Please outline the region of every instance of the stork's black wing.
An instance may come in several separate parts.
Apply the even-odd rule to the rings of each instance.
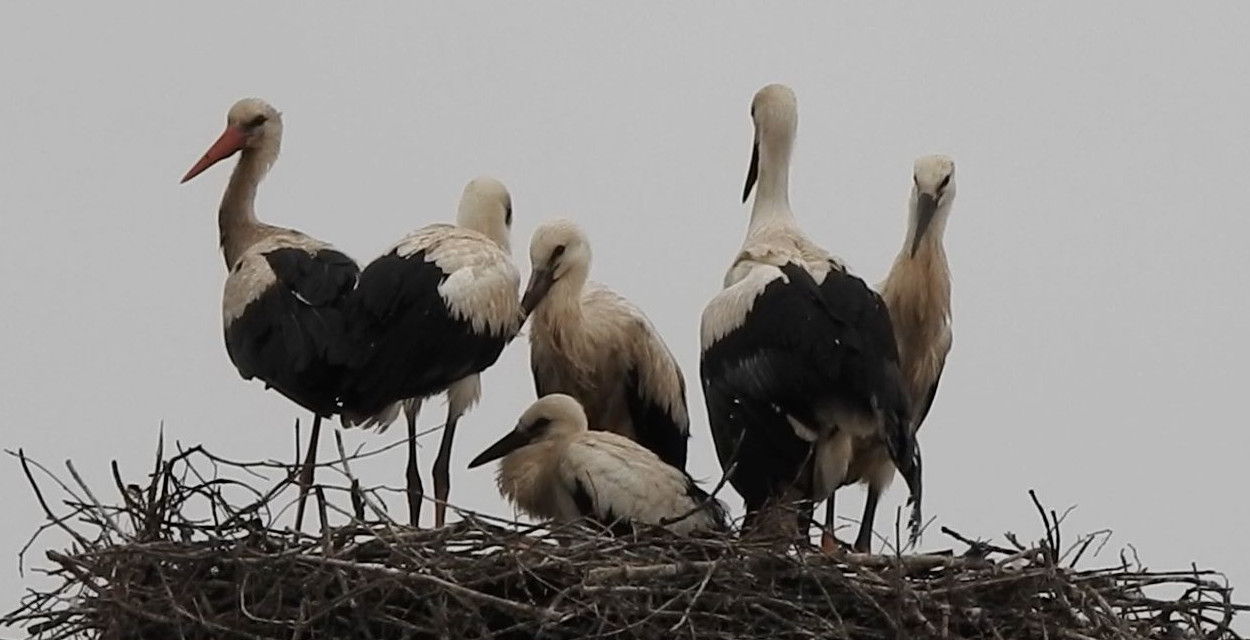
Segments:
[[[859,349],[853,354],[850,366],[861,373],[848,380],[854,390],[853,397],[860,399],[862,411],[880,410],[885,420],[885,440],[896,465],[906,478],[913,472],[913,439],[909,428],[911,412],[899,365],[899,353],[888,307],[883,298],[862,280],[831,262],[831,267],[820,287],[823,300],[860,336]],[[915,481],[908,478],[909,487]]]
[[[926,419],[933,404],[944,369],[945,363],[945,358],[943,358],[939,366],[937,374],[926,395],[922,402],[915,409],[915,427],[917,431]]]
[[[258,378],[296,403],[321,415],[332,413],[336,391],[351,351],[347,337],[346,308],[360,272],[355,262],[339,251],[326,249],[310,252],[302,248],[278,248],[262,255],[276,281],[257,296],[224,327],[224,335],[229,355],[244,379]],[[265,268],[246,259],[236,263],[229,277],[248,277],[240,270]]]
[[[531,357],[531,370],[534,383],[535,386],[536,398],[541,398],[553,392],[549,390],[544,386],[542,377],[536,360]]]
[[[643,391],[639,372],[636,365],[627,374],[624,393],[629,414],[639,443],[656,454],[665,462],[680,469],[686,469],[689,430],[688,419],[682,423],[655,399]],[[680,389],[679,397],[684,404],[686,393],[684,379],[679,374],[678,378]]]
[[[483,370],[495,362],[510,338],[475,330],[470,320],[455,316],[439,292],[439,287],[451,274],[443,271],[423,250],[404,257],[393,251],[376,259],[363,270],[351,306],[351,337],[356,350],[341,396],[344,411],[359,415],[370,415],[399,400],[430,395],[469,375]]]
[[[686,483],[686,495],[697,504],[701,505],[703,509],[710,517],[713,522],[714,529],[718,531],[728,531],[730,527],[729,515],[725,509],[724,504],[706,491],[687,473],[683,473]]]
[[[802,266],[787,263],[776,276],[748,301],[739,297],[740,303],[751,305],[741,324],[707,347],[701,358],[700,368],[714,441],[723,469],[737,463],[730,480],[752,512],[791,486],[804,496],[810,494],[810,442],[798,436],[787,419],[787,414],[808,425],[817,425],[816,413],[820,404],[836,397],[846,401],[863,401],[854,396],[861,384],[855,379],[864,376],[861,337],[853,327],[830,309],[816,283]]]
[[[614,512],[608,505],[598,505],[596,496],[592,494],[594,487],[588,487],[580,476],[574,480],[572,491],[573,501],[581,515],[588,521],[616,536],[628,535],[634,532],[634,521]],[[602,506],[603,512],[598,511]]]

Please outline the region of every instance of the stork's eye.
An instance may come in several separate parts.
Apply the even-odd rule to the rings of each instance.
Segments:
[[[542,434],[552,422],[549,418],[542,417],[537,419],[525,429],[530,433],[536,435]]]
[[[246,123],[248,128],[256,128],[261,126],[267,122],[268,116],[264,114],[259,114]]]
[[[943,190],[947,187],[949,183],[951,178],[951,174],[947,174],[939,185],[938,189],[939,191]]]
[[[565,245],[558,245],[552,252],[551,257],[551,261],[553,262],[563,255],[565,251],[566,247]]]
[[[913,181],[914,185],[918,187],[919,186],[918,177],[919,176],[913,175]]]
[[[510,204],[506,206],[505,219],[505,223],[508,227],[512,224],[513,218],[513,210]]]

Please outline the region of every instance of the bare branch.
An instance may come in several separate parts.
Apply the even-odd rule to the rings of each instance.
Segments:
[[[117,505],[107,504],[67,465],[72,482],[62,482],[20,451],[15,454],[47,520],[36,533],[55,528],[70,536],[71,549],[46,551],[51,589],[29,591],[0,624],[23,628],[32,640],[83,638],[223,638],[320,640],[324,638],[626,638],[737,639],[860,638],[1072,640],[1201,639],[1239,640],[1233,619],[1250,607],[1236,603],[1223,575],[1196,569],[1155,573],[1123,560],[1118,566],[1076,570],[1111,537],[1107,530],[1079,537],[1064,550],[1060,527],[1067,513],[1046,508],[1029,492],[1046,534],[1034,545],[1023,545],[1011,534],[1003,546],[942,528],[943,533],[968,547],[967,552],[824,555],[807,550],[783,551],[771,540],[748,540],[729,534],[685,538],[651,526],[618,537],[583,522],[525,523],[460,509],[462,520],[437,530],[405,528],[390,520],[376,487],[362,487],[351,466],[361,458],[347,451],[336,432],[339,459],[326,463],[343,477],[313,487],[321,529],[316,535],[276,528],[283,495],[293,485],[285,464],[229,461],[192,445],[165,459],[163,435],[146,486],[126,485],[116,464],[111,470]],[[65,493],[59,507],[49,502],[41,481]],[[132,523],[134,535],[119,535]]]

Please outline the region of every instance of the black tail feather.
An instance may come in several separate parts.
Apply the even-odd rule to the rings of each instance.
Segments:
[[[922,461],[921,450],[918,442],[913,441],[913,455],[911,468],[909,473],[905,473],[904,477],[910,493],[908,503],[912,508],[909,520],[910,540],[913,544],[918,541],[922,524]]]
[[[922,458],[919,444],[909,428],[905,413],[886,413],[886,443],[892,460],[906,482],[909,492],[908,504],[912,507],[909,522],[910,538],[912,542],[918,540],[922,516]]]

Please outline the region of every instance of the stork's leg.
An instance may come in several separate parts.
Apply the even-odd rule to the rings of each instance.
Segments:
[[[821,530],[821,540],[820,545],[821,551],[828,554],[837,552],[843,545],[832,534],[834,519],[834,496],[832,492],[825,501],[826,509],[826,515]],[[821,466],[821,445],[815,444],[810,451],[810,466],[809,491],[816,491],[819,484]],[[813,500],[808,502],[808,509],[802,530],[804,541],[810,545],[810,537],[809,530],[816,509],[819,503]]]
[[[481,389],[481,382],[479,374],[472,374],[451,384],[447,389],[448,409],[446,422],[434,468],[435,508],[435,527],[444,527],[450,487],[449,471],[451,450],[455,432],[459,419],[480,399]]]
[[[435,492],[435,527],[440,528],[444,526],[449,490],[449,475],[450,455],[456,427],[460,416],[456,415],[452,406],[453,411],[449,411],[448,419],[443,433],[433,472]]]
[[[804,499],[798,514],[798,522],[800,535],[799,539],[804,549],[809,549],[814,546],[811,541],[811,528],[815,520],[815,514],[818,504],[811,500]]]
[[[854,547],[854,551],[862,553],[870,553],[874,521],[876,512],[881,494],[881,490],[873,484],[869,484],[864,510],[858,535]]]
[[[821,545],[822,551],[826,553],[833,553],[837,551],[839,547],[838,542],[832,533],[835,522],[835,516],[834,499],[832,494],[826,502],[825,516],[822,530]]]
[[[416,425],[420,407],[420,400],[406,401],[403,406],[407,423],[408,437],[408,458],[406,474],[407,482],[407,495],[411,526],[419,527],[424,491],[417,464]]]
[[[322,418],[320,414],[316,414],[313,421],[309,444],[299,481],[300,488],[296,516],[295,531],[301,530],[306,507],[306,500],[314,478],[316,455]]]
[[[834,553],[840,551],[849,551],[851,547],[837,538],[834,532],[836,515],[835,500],[836,493],[845,483],[849,470],[849,466],[854,449],[854,438],[849,431],[838,428],[829,435],[821,438],[816,445],[815,455],[821,472],[820,482],[818,486],[820,491],[828,491],[828,496],[825,500],[826,511],[822,529],[821,549],[826,553]]]
[[[822,551],[829,554],[847,550],[848,546],[834,535],[835,519],[836,512],[835,507],[834,494],[831,494],[826,503],[826,511],[822,530],[821,547]]]

